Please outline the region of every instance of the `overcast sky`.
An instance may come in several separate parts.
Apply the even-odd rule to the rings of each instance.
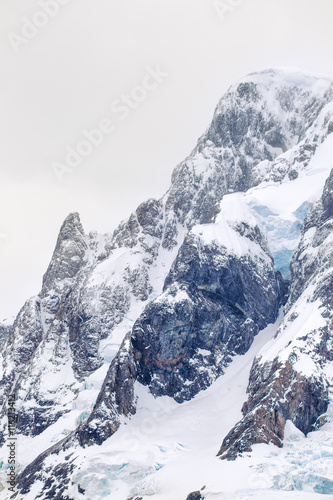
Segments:
[[[333,77],[333,36],[332,32],[333,4],[332,0],[218,0],[88,0],[1,0],[0,13],[1,56],[0,100],[1,155],[0,216],[0,319],[16,314],[26,299],[39,292],[42,278],[52,254],[61,223],[70,211],[79,211],[86,233],[93,229],[103,232],[111,231],[143,201],[150,197],[160,197],[168,188],[173,168],[188,155],[210,122],[217,102],[232,83],[247,73],[271,67],[292,66],[323,76]],[[87,135],[95,142],[94,146],[87,145]]]

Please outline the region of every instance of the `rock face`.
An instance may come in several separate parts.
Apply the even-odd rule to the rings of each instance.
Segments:
[[[72,278],[76,276],[79,271],[88,261],[87,254],[88,247],[82,225],[78,213],[71,213],[65,220],[61,228],[54,252],[49,266],[43,278],[43,282],[41,296],[45,297],[51,290],[66,287],[67,282],[70,286]],[[53,308],[57,306],[54,304]]]
[[[147,386],[155,396],[170,396],[180,403],[191,398],[200,391],[208,387],[223,371],[235,354],[244,354],[251,345],[254,337],[258,332],[276,319],[280,305],[284,299],[284,284],[280,275],[274,271],[273,261],[268,252],[267,243],[254,217],[247,216],[248,220],[239,225],[233,219],[232,208],[221,202],[221,213],[215,224],[195,226],[187,235],[165,281],[164,292],[156,299],[150,302],[133,326],[131,334],[121,348],[115,361],[111,364],[106,380],[95,406],[81,434],[81,443],[90,443],[93,435],[99,443],[119,427],[119,413],[127,415],[135,411],[133,384],[135,380]],[[241,200],[237,198],[236,203],[240,206]]]
[[[26,434],[39,434],[68,410],[68,405],[63,403],[67,393],[66,385],[72,385],[75,381],[73,376],[68,377],[68,368],[70,372],[71,359],[66,312],[66,306],[79,271],[87,265],[88,259],[87,245],[78,214],[70,214],[63,223],[51,262],[43,280],[43,286],[40,295],[27,301],[17,316],[6,345],[3,366],[4,370],[1,384],[6,393],[16,393],[19,401],[17,431]],[[56,386],[49,378],[54,377],[58,378]]]
[[[153,394],[171,396],[179,402],[190,399],[201,390],[207,387],[221,374],[233,355],[242,354],[248,350],[256,334],[269,323],[275,321],[281,301],[278,278],[273,267],[273,261],[266,252],[264,239],[258,227],[246,226],[246,236],[242,235],[238,228],[234,229],[227,225],[220,231],[220,239],[211,239],[208,232],[219,233],[212,223],[209,227],[197,226],[188,233],[166,279],[163,294],[148,305],[133,327],[132,334],[133,355],[138,367],[138,380],[149,387]],[[244,245],[244,250],[239,255],[223,244],[229,230],[233,237]]]
[[[95,443],[100,444],[104,441],[116,431],[120,424],[120,417],[123,416],[127,417],[135,413],[134,383],[137,377],[137,368],[133,358],[130,346],[130,334],[124,340],[118,354],[111,364],[93,410],[87,421],[77,433],[79,441],[82,446],[87,444],[90,445]]]
[[[333,169],[326,182],[321,200],[313,207],[305,221],[299,246],[293,257],[291,265],[292,282],[285,319],[278,331],[273,343],[265,347],[262,353],[255,360],[251,371],[248,389],[249,397],[243,408],[244,417],[225,438],[219,453],[223,458],[233,459],[240,453],[250,450],[252,444],[272,442],[278,446],[282,446],[285,422],[290,419],[305,435],[314,430],[317,420],[327,409],[329,401],[329,389],[332,381],[325,369],[333,359],[332,291],[333,287],[333,241],[332,237],[333,221]]]
[[[328,292],[331,286],[329,240],[332,209],[332,178],[327,183],[322,197],[303,221],[313,202],[320,198],[324,180],[320,178],[316,194],[309,196],[301,183],[299,201],[289,219],[265,198],[265,194],[316,174],[322,148],[330,142],[333,119],[333,87],[331,82],[289,71],[268,70],[249,75],[231,87],[218,104],[211,124],[192,152],[173,172],[170,189],[160,200],[150,199],[143,203],[111,234],[84,233],[78,214],[70,214],[63,223],[50,264],[44,276],[41,293],[27,301],[19,313],[12,328],[3,335],[3,370],[0,386],[5,394],[16,392],[18,402],[18,432],[31,437],[38,436],[68,413],[76,423],[68,439],[40,457],[21,477],[24,492],[28,493],[37,471],[47,470],[48,484],[41,498],[66,498],[66,487],[60,485],[75,468],[74,462],[44,466],[52,454],[67,453],[67,448],[104,443],[136,410],[135,382],[141,382],[155,396],[170,396],[180,403],[187,401],[206,388],[222,374],[235,355],[246,353],[258,332],[276,319],[279,309],[288,299],[289,284],[281,275],[288,276],[289,262],[293,254],[290,294],[286,308],[286,316],[274,342],[255,360],[250,376],[248,401],[244,405],[244,418],[224,440],[220,454],[232,458],[256,442],[281,442],[285,420],[289,418],[306,433],[312,428],[317,418],[327,407],[327,380],[322,369],[331,355],[331,304]],[[95,385],[88,407],[77,416],[75,412],[83,391]],[[304,302],[312,306],[316,324],[295,330],[304,319]],[[310,373],[300,370],[303,357],[319,366]],[[3,417],[1,438],[6,436],[6,423]]]
[[[199,140],[197,146],[190,156],[174,170],[166,208],[172,204],[175,212],[181,222],[186,221],[188,227],[195,223],[206,223],[211,221],[212,208],[226,192],[245,191],[266,178],[281,180],[288,174],[290,178],[307,165],[321,140],[322,135],[329,133],[329,118],[322,130],[310,130],[316,127],[316,120],[326,104],[332,100],[332,86],[324,84],[322,88],[312,78],[281,71],[269,70],[260,73],[252,73],[231,87],[216,107],[212,122],[205,134]],[[292,162],[283,157],[282,153],[297,146]]]
[[[191,493],[187,496],[186,500],[203,500],[204,498],[201,494],[201,492],[200,491],[196,491]]]
[[[6,325],[0,324],[0,349],[2,350],[3,347],[7,341],[9,336],[10,336],[12,328],[10,325]]]

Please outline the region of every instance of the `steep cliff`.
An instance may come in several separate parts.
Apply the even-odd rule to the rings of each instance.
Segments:
[[[2,330],[2,372],[0,386],[4,394],[17,394],[17,431],[24,443],[40,443],[19,465],[27,468],[20,476],[21,493],[26,496],[38,479],[40,498],[80,498],[80,470],[86,447],[108,443],[137,415],[140,390],[144,387],[155,402],[170,397],[173,404],[186,405],[223,378],[228,368],[251,349],[258,334],[275,321],[283,305],[286,314],[273,340],[268,340],[254,360],[249,379],[248,398],[243,407],[243,417],[225,438],[219,454],[230,459],[247,450],[255,443],[273,442],[281,447],[286,420],[291,420],[304,434],[315,428],[318,417],[328,409],[331,378],[329,364],[332,360],[331,315],[332,264],[331,260],[332,174],[323,187],[332,167],[333,138],[333,87],[331,81],[289,70],[269,70],[249,75],[230,87],[217,106],[211,123],[193,151],[173,172],[170,189],[160,200],[150,199],[143,203],[111,234],[85,233],[77,213],[70,214],[63,223],[50,264],[44,276],[40,294],[28,300],[19,313],[12,328]],[[1,440],[7,438],[6,405],[2,398]],[[223,435],[216,435],[217,446]]]

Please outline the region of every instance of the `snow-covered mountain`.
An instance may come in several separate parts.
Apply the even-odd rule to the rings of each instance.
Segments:
[[[41,294],[26,301],[12,326],[0,326],[0,343],[2,347],[2,409],[0,481],[6,483],[7,394],[16,394],[17,406],[19,497],[51,499],[107,498],[126,500],[130,498],[184,499],[216,498],[236,498],[232,493],[240,488],[266,498],[298,498],[297,490],[303,490],[301,498],[333,493],[333,480],[325,463],[333,457],[332,413],[333,355],[332,344],[333,82],[292,70],[269,70],[249,75],[232,86],[218,104],[211,124],[191,154],[173,171],[170,190],[159,200],[151,199],[143,203],[111,234],[85,233],[77,213],[70,214],[63,223],[49,267],[44,275]],[[315,435],[313,449],[324,440],[327,450],[320,472],[293,483],[286,454],[274,445],[288,449],[297,457],[311,442],[305,436]],[[307,468],[300,463],[292,478]],[[284,493],[292,485],[296,493]],[[225,485],[220,480],[230,473]],[[277,454],[280,466],[274,469]],[[238,485],[239,473],[245,478]]]

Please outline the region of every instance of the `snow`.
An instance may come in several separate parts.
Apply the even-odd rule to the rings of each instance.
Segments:
[[[204,488],[205,499],[252,499],[257,500],[302,499],[333,498],[333,397],[326,416],[327,422],[320,430],[305,436],[288,420],[286,424],[283,450],[270,445],[255,445],[253,451],[233,462],[222,461],[215,457],[223,438],[242,416],[241,409],[247,397],[246,389],[253,360],[257,356],[261,363],[270,362],[277,356],[284,362],[294,356],[293,367],[308,378],[321,373],[333,379],[333,361],[319,371],[314,359],[303,348],[305,335],[316,343],[316,330],[327,323],[321,315],[320,301],[308,302],[313,290],[310,286],[287,314],[281,327],[282,313],[275,325],[271,325],[257,335],[249,351],[244,356],[236,356],[221,377],[190,401],[180,404],[168,397],[154,398],[144,386],[136,382],[137,413],[130,418],[122,417],[120,429],[101,445],[75,450],[80,468],[75,471],[69,493],[74,499],[84,498],[122,500],[135,496],[160,500],[184,500],[189,492]],[[235,193],[224,196],[215,223],[198,225],[191,230],[200,245],[218,244],[239,258],[249,255],[270,260],[259,244],[240,234],[239,225],[258,226],[265,235],[277,269],[288,278],[290,261],[299,241],[302,224],[313,203],[319,199],[326,179],[332,167],[333,139],[332,133],[318,147],[308,165],[299,165],[297,178],[291,181],[287,176],[279,182],[273,182],[267,174],[266,180],[244,193]],[[40,394],[57,392],[57,400],[67,412],[37,437],[18,436],[19,470],[27,465],[50,446],[60,441],[89,416],[109,366],[125,336],[148,303],[161,295],[165,279],[187,231],[178,223],[177,230],[178,243],[170,252],[160,246],[158,257],[146,270],[153,290],[147,301],[139,301],[129,292],[130,306],[121,322],[100,344],[99,351],[104,360],[103,366],[80,384],[74,377],[67,345],[61,365],[56,366],[51,362],[58,339],[51,339],[39,348],[43,368],[39,371],[33,366],[32,372],[41,374],[38,381]],[[253,170],[262,177],[275,166],[291,167],[308,136],[312,140],[316,133],[323,138],[325,125],[333,113],[333,103],[326,105],[302,142],[288,130],[286,124],[292,114],[282,108],[275,95],[278,90],[291,85],[312,91],[319,97],[329,88],[330,80],[303,73],[296,69],[271,69],[242,78],[241,82],[252,81],[266,89],[265,101],[273,103],[270,110],[280,119],[288,152],[266,145],[276,160],[260,162]],[[95,266],[87,284],[93,293],[103,285],[128,287],[123,271],[141,269],[144,251],[137,249],[116,248],[102,263],[95,258],[105,251],[109,236],[92,232],[87,238],[89,265]],[[186,163],[190,174],[201,184],[207,181],[216,168],[213,142],[207,142],[204,150]],[[180,289],[166,296],[170,302],[188,300],[186,292]],[[0,480],[4,481],[7,457],[5,447],[0,453]],[[314,250],[306,245],[314,236],[316,229],[312,228],[305,234],[305,252],[317,257]],[[57,457],[51,455],[47,459],[48,466],[64,462],[64,455],[61,451]],[[43,485],[37,482],[30,493],[23,498],[35,499]],[[41,318],[45,334],[52,316],[44,313],[43,308]],[[163,237],[166,221],[165,205],[168,198],[164,195]],[[153,246],[155,239],[145,236],[145,244]],[[199,348],[196,355],[207,356],[210,352]],[[99,309],[98,299],[92,297],[91,306]],[[77,484],[86,491],[83,496],[77,492]],[[22,404],[29,408],[29,400]]]
[[[98,286],[103,283],[108,282],[111,276],[115,280],[115,275],[122,283],[122,279],[115,274],[115,269],[124,269],[129,261],[135,260],[132,255],[130,249],[126,248],[120,248],[113,250],[112,254],[106,259],[100,263],[98,263],[92,275],[89,280],[89,286]],[[138,254],[137,260],[140,264],[140,256]]]
[[[285,67],[279,68],[270,68],[263,71],[250,73],[240,81],[248,81],[261,83],[264,81],[268,81],[269,86],[272,83],[268,80],[274,81],[274,86],[279,87],[286,83],[301,87],[302,88],[306,87],[311,88],[317,93],[326,91],[331,82],[331,79],[319,76],[309,72],[305,72],[297,68]]]
[[[321,195],[324,185],[332,167],[333,145],[333,136],[329,136],[316,150],[305,171],[299,173],[298,178],[293,180],[286,179],[280,183],[270,181],[264,182],[246,192],[244,199],[250,209],[255,212],[265,230],[269,247],[274,258],[276,269],[281,271],[285,278],[290,278],[289,267],[292,256],[299,242],[301,229],[304,218],[313,203],[318,200]],[[291,155],[290,150],[285,156]]]
[[[139,317],[148,301],[143,302],[139,301],[135,301],[132,297],[130,308],[126,315],[125,313],[124,318],[114,329],[109,336],[105,339],[100,341],[99,347],[99,351],[102,357],[106,363],[111,363],[114,358],[117,354],[120,346],[124,339],[126,334],[131,330],[136,319]]]
[[[1,319],[0,321],[0,325],[7,326],[12,326],[15,320],[15,316],[9,316],[9,317]]]
[[[307,438],[289,421],[286,425],[284,448],[279,449],[272,445],[255,445],[252,452],[232,462],[219,460],[216,455],[223,438],[241,417],[241,407],[247,397],[246,390],[250,369],[254,358],[274,336],[283,318],[282,310],[276,324],[270,325],[256,336],[250,349],[244,356],[236,356],[223,375],[207,389],[201,392],[190,401],[180,404],[167,396],[156,398],[151,395],[146,387],[136,382],[137,413],[130,418],[123,417],[121,426],[116,433],[101,445],[73,450],[77,467],[72,478],[71,493],[75,499],[90,498],[97,500],[125,500],[131,497],[141,497],[145,500],[184,500],[191,491],[203,490],[206,499],[222,500],[293,500],[299,499],[320,500],[325,493],[325,500],[331,500],[333,445],[333,424],[328,422],[320,431],[310,433]],[[66,422],[62,421],[32,440],[26,438],[26,445],[22,449],[27,464],[46,446],[41,442],[64,427]],[[78,414],[87,402],[92,400],[89,391],[80,392]],[[58,456],[49,458],[48,465],[65,460],[62,451]],[[91,388],[99,380],[103,380],[104,373],[91,375]],[[66,424],[69,429],[74,426],[73,413]],[[85,490],[84,497],[77,493],[77,484]],[[33,499],[33,493],[27,498]]]
[[[150,297],[151,300],[159,296],[162,292],[165,280],[176,257],[180,246],[184,239],[185,233],[184,227],[179,224],[177,227],[178,238],[178,244],[171,250],[164,249],[163,247],[160,247],[157,262],[152,265],[149,270],[149,275],[150,281],[153,287],[153,291]]]
[[[211,245],[215,242],[226,249],[231,254],[235,255],[239,258],[250,253],[252,256],[259,255],[265,260],[270,261],[267,255],[258,244],[252,241],[247,237],[241,235],[237,229],[237,224],[246,223],[252,227],[260,224],[258,218],[248,209],[248,205],[244,202],[245,196],[243,193],[234,193],[225,196],[220,205],[221,210],[216,219],[215,223],[198,225],[193,227],[191,233],[195,235],[204,245]]]
[[[270,325],[256,337],[249,352],[243,356],[237,356],[223,375],[206,390],[201,392],[191,401],[179,404],[169,397],[154,398],[143,385],[136,383],[137,413],[130,419],[125,419],[116,434],[99,446],[95,446],[78,451],[82,455],[80,475],[75,478],[82,488],[86,488],[86,493],[97,500],[102,497],[114,500],[124,500],[131,495],[153,494],[156,500],[184,499],[189,492],[204,485],[211,485],[212,490],[233,492],[239,475],[238,465],[217,459],[216,454],[223,437],[241,416],[241,407],[246,398],[246,389],[249,373],[254,355],[266,341],[274,335],[278,325]],[[242,480],[240,484],[246,487],[250,487],[254,479],[248,462],[242,462],[241,467]]]
[[[156,299],[155,298],[155,303],[159,303],[163,304],[167,301],[170,306],[177,303],[184,301],[188,301],[192,302],[192,300],[189,296],[186,290],[180,289],[177,284],[173,286],[173,292],[174,290],[176,294],[170,293],[170,289],[162,294]]]
[[[309,433],[306,438],[290,421],[287,421],[284,441],[284,445],[282,449],[275,449],[268,447],[269,453],[266,453],[265,459],[258,468],[267,481],[271,481],[274,488],[282,489],[291,491],[300,490],[304,494],[309,493],[309,498],[317,498],[316,494],[325,495],[325,499],[332,498],[333,490],[333,430],[332,421],[324,425],[321,430]],[[262,445],[255,445],[253,454],[257,453]]]
[[[267,361],[271,361],[277,357],[286,362],[297,343],[297,339],[304,337],[311,332],[317,330],[321,327],[327,325],[320,312],[321,301],[307,302],[307,294],[303,294],[295,304],[286,317],[282,328],[279,328],[278,335],[269,341],[258,354],[262,364]],[[312,361],[302,356],[303,362],[298,363],[298,369],[306,375],[312,375],[316,369]],[[288,322],[289,317],[294,319]]]
[[[290,441],[299,441],[300,439],[305,437],[303,433],[294,425],[292,421],[288,420],[287,420],[285,424],[284,435],[284,443],[286,443]]]
[[[297,354],[297,361],[293,364],[293,368],[298,372],[310,378],[317,372],[317,367],[313,359],[307,354],[301,352]]]
[[[85,382],[77,383],[75,389],[78,393],[73,403],[67,404],[68,413],[66,413],[39,435],[32,438],[28,436],[18,435],[17,440],[18,445],[17,466],[20,471],[24,468],[48,448],[57,443],[75,429],[89,414],[100,390],[107,371],[108,365],[104,365],[88,377]],[[0,452],[0,481],[4,481],[4,476],[6,469],[5,465],[7,462],[7,452],[4,446]],[[54,376],[50,373],[49,382]],[[31,500],[36,497],[30,496]]]
[[[249,254],[256,255],[265,255],[257,244],[240,235],[237,229],[237,224],[245,223],[252,227],[259,226],[266,236],[270,250],[275,262],[275,268],[280,271],[285,278],[290,278],[290,272],[289,267],[292,256],[299,242],[304,219],[314,202],[320,198],[326,180],[332,167],[333,147],[333,133],[318,147],[305,170],[300,172],[296,179],[291,180],[287,177],[281,182],[265,181],[243,193],[234,193],[225,195],[220,205],[220,212],[217,217],[214,224],[205,224],[194,226],[191,231],[203,244],[210,245],[214,242],[225,247],[229,252],[239,257]],[[292,163],[293,149],[279,156]]]

